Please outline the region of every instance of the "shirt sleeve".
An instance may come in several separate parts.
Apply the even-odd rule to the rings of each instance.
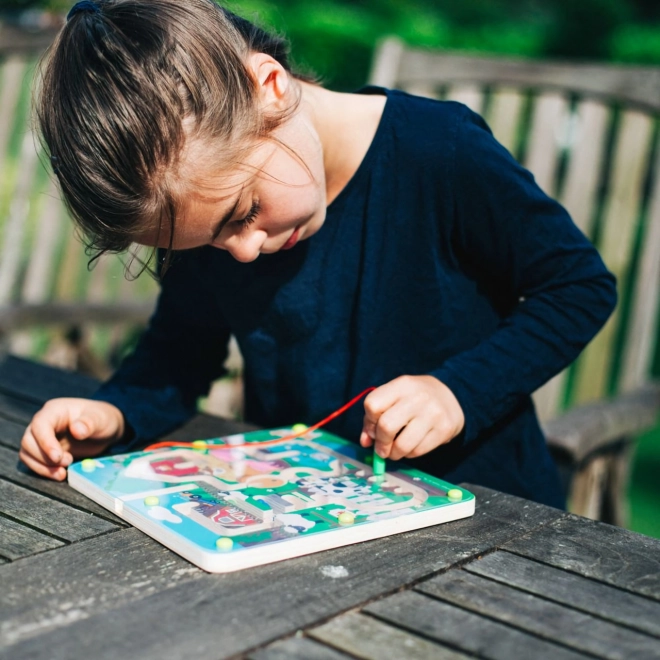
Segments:
[[[225,373],[223,365],[227,356],[230,331],[216,305],[207,300],[208,287],[202,286],[194,267],[194,254],[181,252],[175,259],[161,282],[161,290],[155,311],[145,331],[132,354],[125,359],[110,380],[102,385],[92,398],[111,403],[120,409],[128,425],[127,440],[112,447],[113,453],[126,451],[159,437],[182,424],[194,414],[198,397],[207,393],[211,382]]]
[[[473,276],[501,313],[501,322],[490,336],[475,346],[450,358],[432,374],[448,386],[458,399],[465,415],[464,442],[470,442],[522,404],[532,392],[573,361],[606,321],[616,305],[615,277],[608,272],[595,248],[574,224],[565,209],[541,190],[530,175],[494,138],[482,118],[466,109],[458,128],[453,173],[454,207],[453,241],[461,266]]]

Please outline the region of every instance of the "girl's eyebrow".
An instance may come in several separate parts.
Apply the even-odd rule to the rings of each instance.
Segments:
[[[237,195],[232,207],[225,213],[218,223],[213,231],[212,238],[211,240],[214,241],[218,236],[221,232],[225,225],[227,224],[234,214],[238,206],[242,196],[243,190],[243,186]]]

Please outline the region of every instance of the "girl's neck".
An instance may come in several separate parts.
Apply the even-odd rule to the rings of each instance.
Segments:
[[[386,101],[386,96],[339,93],[327,90],[319,86],[301,82],[303,95],[302,109],[318,136],[322,150],[326,181],[327,205],[333,201],[356,172],[367,152],[376,132]]]

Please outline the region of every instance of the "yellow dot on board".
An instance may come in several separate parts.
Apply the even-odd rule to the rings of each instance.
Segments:
[[[198,450],[203,450],[207,448],[208,446],[206,442],[202,440],[196,440],[191,443],[192,448]]]
[[[96,462],[94,459],[88,458],[89,459],[85,459],[81,462],[81,466],[84,472],[91,472],[95,470],[96,466]]]
[[[159,503],[159,498],[156,496],[147,496],[144,500],[144,504],[147,506],[157,506]]]
[[[291,427],[293,432],[298,433],[307,430],[308,426],[304,424],[300,423],[296,423]]]
[[[226,537],[221,537],[216,540],[216,546],[219,551],[226,552],[232,550],[233,546],[233,539]]]
[[[462,499],[463,495],[462,491],[458,489],[451,489],[447,492],[447,496],[450,500],[455,501],[459,501]]]
[[[352,512],[346,511],[342,511],[338,516],[338,521],[340,525],[352,525],[355,521],[355,516]]]

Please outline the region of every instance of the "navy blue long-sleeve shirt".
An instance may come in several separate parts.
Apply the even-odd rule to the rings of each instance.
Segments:
[[[302,422],[313,424],[369,386],[378,386],[404,374],[436,376],[453,391],[465,413],[465,429],[451,442],[409,463],[453,482],[468,481],[557,506],[563,506],[557,475],[536,418],[530,394],[573,360],[606,320],[616,303],[615,281],[588,240],[579,232],[563,208],[541,191],[532,178],[494,138],[481,118],[461,104],[431,100],[373,87],[360,92],[388,94],[384,112],[371,146],[354,176],[327,209],[326,222],[316,234],[287,251],[265,255],[248,264],[235,261],[228,252],[208,247],[179,252],[164,277],[157,309],[138,347],[96,396],[118,406],[134,433],[131,448],[173,429],[194,413],[197,397],[207,392],[210,381],[222,374],[230,332],[237,337],[245,362],[245,419],[266,427]],[[363,407],[355,406],[326,427],[332,432],[356,442],[362,427]]]

